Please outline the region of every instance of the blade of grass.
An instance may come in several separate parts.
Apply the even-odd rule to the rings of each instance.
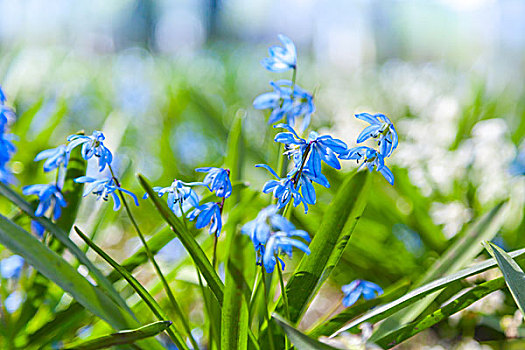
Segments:
[[[288,337],[298,350],[335,350],[335,348],[311,338],[306,335],[287,323],[283,318],[278,315],[274,313],[272,316],[272,318],[284,331]]]

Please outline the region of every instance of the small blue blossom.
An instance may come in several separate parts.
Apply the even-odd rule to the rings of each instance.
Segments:
[[[39,217],[43,216],[47,212],[49,208],[52,208],[53,213],[53,217],[56,221],[60,217],[62,208],[68,206],[60,190],[56,185],[52,184],[38,184],[34,185],[26,186],[23,189],[23,195],[37,195],[40,202],[35,212],[35,216]]]
[[[219,168],[211,167],[204,167],[195,169],[198,172],[208,172],[203,181],[204,184],[210,191],[215,192],[216,196],[221,197],[227,198],[231,195],[232,187],[229,176],[230,172],[228,169]]]
[[[8,279],[13,278],[18,278],[20,275],[24,264],[24,260],[21,256],[17,255],[13,255],[0,261],[0,275],[4,278]]]
[[[69,154],[66,149],[66,145],[60,145],[59,147],[52,149],[45,150],[38,153],[34,160],[34,161],[38,161],[46,159],[43,167],[45,172],[51,171],[57,168],[62,165],[62,166],[66,167],[69,159]]]
[[[88,160],[94,156],[98,157],[99,171],[103,171],[106,165],[111,165],[112,159],[112,155],[108,148],[105,147],[103,143],[105,137],[102,132],[98,131],[93,131],[92,136],[78,135],[70,135],[67,139],[70,143],[68,144],[66,149],[67,153],[70,153],[72,149],[82,144],[82,157],[86,160]]]
[[[292,93],[292,82],[288,80],[280,80],[276,82],[270,82],[270,85],[274,88],[274,92],[269,92],[262,94],[255,99],[253,103],[254,108],[259,109],[271,109],[272,111],[267,124],[272,124],[286,117],[287,123],[291,126],[295,126],[295,118],[303,116],[303,123],[301,129],[303,131],[307,128],[310,122],[311,116],[315,111],[315,106],[313,102],[313,96],[309,93],[301,88],[296,84]]]
[[[8,123],[14,121],[15,117],[15,115],[12,109],[6,105],[0,104],[0,133],[4,132]]]
[[[32,232],[33,232],[40,238],[42,238],[45,231],[45,229],[38,221],[34,220],[31,221],[31,226]]]
[[[193,209],[187,216],[190,221],[197,219],[195,228],[201,229],[210,224],[209,231],[210,234],[216,234],[217,238],[219,236],[222,228],[221,209],[219,204],[215,202],[208,202]]]
[[[15,183],[16,179],[15,178],[12,174],[11,171],[5,168],[5,165],[0,164],[0,182],[7,184],[11,184]]]
[[[525,149],[523,149],[519,151],[514,160],[510,163],[509,167],[509,171],[511,175],[515,175],[516,176],[521,175],[525,175]]]
[[[378,138],[378,145],[380,148],[380,152],[383,157],[389,157],[398,145],[398,136],[393,124],[389,118],[383,114],[378,114],[372,115],[368,113],[355,114],[358,119],[368,122],[371,126],[366,127],[360,134],[357,139],[357,143],[361,143],[370,138]]]
[[[0,133],[0,166],[4,165],[11,159],[12,155],[16,150],[16,148],[15,147],[11,141],[13,139],[12,135],[8,135]]]
[[[286,153],[293,157],[296,166],[304,162],[304,157],[308,157],[306,164],[314,176],[318,177],[321,173],[321,161],[336,169],[341,169],[337,156],[347,151],[347,146],[344,142],[329,135],[320,136],[317,132],[311,131],[308,140],[299,137],[291,126],[284,124],[279,124],[274,127],[286,128],[289,132],[282,132],[276,135],[274,141],[284,144],[287,149]]]
[[[87,176],[83,176],[75,179],[74,181],[78,183],[90,183],[86,187],[83,194],[84,197],[91,193],[95,194],[99,200],[101,197],[104,201],[108,200],[109,195],[111,195],[114,201],[114,209],[115,211],[119,209],[121,204],[119,196],[116,192],[117,190],[123,193],[125,193],[132,197],[136,205],[139,206],[138,200],[136,196],[132,192],[122,188],[116,185],[114,179],[111,177],[99,179],[92,178]]]
[[[363,162],[360,168],[366,166],[369,171],[375,170],[381,173],[392,186],[394,183],[394,178],[393,174],[389,168],[384,164],[384,158],[382,154],[371,148],[366,146],[360,146],[348,150],[346,153],[342,154],[339,158],[349,160],[355,159],[359,164],[359,160]]]
[[[24,300],[24,298],[23,294],[19,291],[15,291],[12,293],[5,299],[4,304],[7,311],[7,312],[11,314],[18,310],[20,306]]]
[[[372,299],[376,297],[376,292],[378,296],[384,292],[381,287],[374,283],[368,281],[362,280],[353,280],[350,284],[342,286],[342,290],[344,294],[343,303],[344,307],[348,307],[352,305],[358,300],[361,295],[367,300]]]
[[[288,70],[296,68],[296,61],[297,57],[296,50],[295,46],[292,40],[285,35],[279,34],[278,37],[284,47],[277,46],[273,46],[269,48],[269,53],[270,57],[264,58],[260,63],[268,70],[274,72],[283,72]]]
[[[0,104],[4,104],[6,101],[6,97],[4,92],[0,84]]]
[[[263,193],[273,192],[274,197],[278,200],[278,208],[280,209],[286,206],[293,197],[293,204],[296,208],[302,202],[305,209],[305,214],[308,210],[308,204],[315,204],[315,198],[312,203],[311,198],[308,194],[305,199],[299,191],[299,184],[294,184],[294,177],[289,175],[284,178],[280,178],[275,171],[265,164],[259,164],[255,167],[261,167],[267,170],[278,179],[276,180],[268,180],[263,187]]]
[[[268,273],[273,272],[276,264],[276,255],[286,253],[291,259],[292,253],[292,248],[295,247],[301,250],[307,254],[311,254],[308,246],[303,242],[291,237],[299,237],[310,243],[310,238],[307,232],[303,230],[297,230],[293,224],[277,213],[278,206],[272,205],[260,211],[255,220],[246,223],[242,228],[241,233],[248,235],[252,239],[257,255],[257,265],[263,264]],[[279,259],[284,270],[284,264],[279,257]]]
[[[183,211],[187,212],[190,208],[199,206],[199,197],[195,192],[189,185],[199,184],[197,183],[186,183],[179,180],[174,180],[171,185],[172,186],[161,188],[163,187],[153,187],[154,191],[158,192],[159,197],[161,197],[166,193],[168,193],[167,201],[168,207],[173,211],[175,215],[180,217],[182,215],[181,210],[181,205]],[[147,198],[148,194],[146,193],[143,198]]]

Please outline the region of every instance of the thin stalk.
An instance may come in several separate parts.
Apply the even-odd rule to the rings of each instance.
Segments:
[[[218,237],[217,233],[214,233],[214,244],[212,261],[212,265],[214,269],[215,271],[217,267],[217,251]],[[225,200],[227,198],[223,197],[222,200],[222,201],[219,205],[220,209],[221,219],[222,221],[222,214],[224,206]],[[229,176],[229,170],[227,170],[228,174]]]
[[[172,292],[170,287],[154,257],[147,243],[145,238],[140,229],[122,192],[121,191],[117,191],[120,198],[124,206],[128,216],[138,235],[145,249],[148,258],[152,263],[157,274],[160,278],[164,287],[166,293],[177,315],[181,321],[185,330],[188,334],[191,344],[198,350],[198,345],[193,336],[190,328],[181,308],[177,302]],[[111,165],[109,165],[109,169],[117,187],[120,187],[120,184],[113,171]]]
[[[288,300],[284,284],[284,281],[281,266],[280,260],[278,258],[276,254],[275,256],[277,263],[277,267],[279,278],[281,291],[281,295],[283,299],[285,311],[286,316],[289,321],[290,319],[289,308],[288,304]],[[285,350],[289,349],[289,341],[287,336],[285,336]]]
[[[263,293],[264,294],[265,306],[266,306],[264,314],[267,323],[268,335],[270,344],[270,348],[271,350],[275,350],[274,340],[273,338],[273,334],[268,313],[269,308],[269,304],[267,292],[267,286],[266,281],[265,270],[264,265],[261,265],[262,275],[262,280],[264,288]]]

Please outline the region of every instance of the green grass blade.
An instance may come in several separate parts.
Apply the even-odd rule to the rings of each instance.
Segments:
[[[323,281],[327,278],[333,268],[337,264],[358,220],[363,212],[366,202],[368,172],[359,172],[348,177],[341,186],[330,205],[325,212],[319,228],[310,244],[311,254],[304,256],[287,284],[286,291],[288,297],[291,322],[296,323],[300,318],[310,301],[314,297]],[[278,312],[283,313],[282,302]]]
[[[462,237],[451,246],[427,271],[420,282],[416,285],[422,285],[445,275],[456,272],[472,261],[483,249],[482,242],[493,238],[497,233],[503,224],[504,208],[504,202],[497,205],[490,211],[477,220],[469,228]],[[428,296],[411,306],[384,321],[376,330],[370,339],[373,342],[405,324],[413,321],[428,307],[440,293],[435,293]]]
[[[519,308],[523,315],[525,315],[525,274],[518,264],[514,261],[510,255],[493,243],[485,242],[484,245],[487,250],[495,258],[504,277],[506,283],[513,297],[516,304]]]
[[[104,290],[110,297],[122,307],[126,309],[128,308],[125,302],[105,276],[101,272],[86,256],[76,244],[72,242],[65,231],[56,225],[50,220],[44,217],[35,217],[33,207],[20,196],[10,188],[4,184],[0,182],[0,194],[4,196],[23,211],[34,220],[39,223],[58,240],[77,258],[79,262],[85,265],[91,273],[100,288]]]
[[[311,338],[306,335],[287,323],[283,318],[274,313],[272,316],[272,318],[284,331],[294,346],[299,350],[335,350],[335,348]]]
[[[161,307],[157,303],[153,297],[149,293],[127,270],[122,267],[99,247],[93,242],[76,226],[74,228],[76,232],[84,241],[92,249],[99,255],[117,271],[122,275],[122,276],[131,286],[148,306],[154,314],[160,321],[164,321],[168,319]],[[174,327],[170,327],[167,331],[170,336],[177,346],[178,348],[187,349],[185,345],[184,341],[178,331]]]
[[[97,288],[92,285],[61,257],[47,247],[42,244],[38,239],[4,217],[0,214],[0,243],[12,251],[12,252],[21,256],[37,270],[75,298],[81,304],[87,309],[110,324],[110,325],[119,330],[128,328],[138,326],[137,322],[133,319],[129,313],[125,312],[111,299]]]
[[[482,283],[441,308],[419,320],[408,324],[395,331],[388,334],[384,337],[376,340],[374,343],[384,348],[389,348],[399,344],[413,336],[433,326],[439,322],[462,310],[491,293],[505,287],[505,283],[503,278],[496,279]]]
[[[171,321],[160,321],[132,330],[126,330],[83,342],[79,344],[65,347],[65,349],[74,350],[91,350],[102,349],[117,345],[130,344],[143,339],[155,336],[167,329],[171,325]]]
[[[220,305],[222,305],[223,299],[223,293],[224,285],[213,268],[201,247],[200,247],[191,234],[185,227],[182,222],[178,219],[168,207],[164,200],[161,200],[156,192],[154,192],[148,182],[143,176],[139,174],[138,177],[140,183],[147,193],[162,217],[163,217],[189,253]]]
[[[440,278],[409,292],[400,298],[392,302],[375,308],[334,333],[333,336],[348,330],[353,331],[359,331],[357,327],[362,323],[366,322],[373,323],[383,319],[423,298],[428,295],[444,288],[451,284],[467,277],[475,275],[497,266],[496,259],[489,259],[476,264],[451,275]],[[525,259],[525,249],[521,249],[508,254],[514,258]]]

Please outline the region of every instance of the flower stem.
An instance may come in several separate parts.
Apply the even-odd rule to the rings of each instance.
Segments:
[[[286,290],[284,284],[283,274],[282,272],[280,260],[278,258],[276,254],[275,256],[277,263],[277,267],[279,278],[281,291],[281,295],[283,299],[285,309],[285,313],[288,320],[290,320],[289,306],[288,301]],[[289,341],[287,336],[285,336],[285,350],[289,349],[289,345],[288,343]]]
[[[153,265],[155,270],[157,274],[160,278],[163,285],[166,293],[177,315],[181,321],[185,330],[188,334],[190,341],[196,350],[198,349],[198,345],[192,335],[191,330],[187,321],[181,308],[177,302],[172,292],[170,287],[154,257],[136,221],[124,196],[121,191],[117,191],[122,202],[124,206],[128,216],[138,235],[145,249],[148,258]],[[110,172],[115,182],[116,186],[120,188],[120,184],[113,171],[111,165],[109,165]]]
[[[274,340],[273,338],[273,334],[268,313],[269,309],[269,304],[267,292],[267,286],[266,281],[265,270],[264,265],[261,265],[263,287],[263,291],[266,309],[264,313],[265,318],[267,323],[268,335],[271,350],[275,350]]]

